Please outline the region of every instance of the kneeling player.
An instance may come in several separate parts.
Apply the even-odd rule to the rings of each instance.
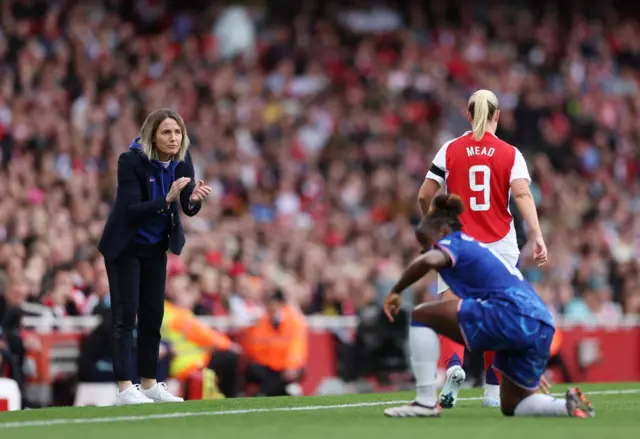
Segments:
[[[424,249],[434,248],[415,259],[405,271],[385,301],[385,311],[391,320],[401,304],[401,292],[433,269],[437,271],[460,299],[422,304],[414,309],[409,336],[412,366],[416,380],[417,399],[409,405],[386,409],[385,415],[395,417],[411,417],[438,416],[440,411],[437,401],[436,374],[440,347],[438,333],[465,345],[469,350],[496,351],[494,367],[502,373],[500,404],[503,414],[510,416],[559,416],[592,417],[595,411],[578,388],[568,389],[565,401],[537,392],[549,355],[555,328],[551,315],[543,302],[518,270],[507,263],[495,252],[461,232],[460,214],[464,208],[458,196],[447,194],[436,197],[433,210],[423,218],[416,231],[416,236]]]

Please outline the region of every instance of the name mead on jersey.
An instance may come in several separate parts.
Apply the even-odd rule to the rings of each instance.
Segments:
[[[495,154],[495,150],[493,147],[487,148],[488,147],[473,146],[469,146],[471,147],[466,147],[467,154],[469,157],[474,156],[484,155],[485,156],[491,157]]]

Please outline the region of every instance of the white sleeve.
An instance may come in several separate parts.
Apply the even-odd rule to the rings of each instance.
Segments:
[[[510,183],[517,179],[524,179],[528,181],[526,182],[531,182],[530,174],[529,174],[525,160],[521,152],[516,148],[516,152],[513,166],[511,172],[510,179]]]
[[[442,188],[445,184],[446,172],[446,155],[447,147],[452,142],[446,142],[440,149],[434,158],[431,167],[426,176],[425,179],[430,179],[436,181]]]

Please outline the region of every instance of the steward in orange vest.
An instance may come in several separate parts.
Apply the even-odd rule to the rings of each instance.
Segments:
[[[249,360],[247,371],[247,382],[259,384],[261,394],[265,396],[278,396],[299,393],[298,381],[300,380],[307,361],[308,350],[307,325],[304,317],[299,311],[285,303],[284,294],[277,290],[269,300],[266,313],[251,327],[244,331],[241,340],[241,344]]]
[[[238,351],[241,350],[227,336],[206,325],[199,320],[191,310],[179,307],[169,301],[165,301],[165,309],[163,322],[161,330],[162,340],[169,343],[173,355],[170,367],[170,375],[182,381],[186,380],[192,372],[206,368],[212,369],[216,374],[220,391],[227,397],[233,397],[237,396],[238,363],[239,359]]]

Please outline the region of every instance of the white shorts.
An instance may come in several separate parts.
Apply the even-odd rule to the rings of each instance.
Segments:
[[[500,254],[501,257],[508,263],[515,267],[519,260],[520,254]],[[441,294],[450,288],[438,273],[437,280],[437,294]],[[489,243],[488,246],[492,246]]]

